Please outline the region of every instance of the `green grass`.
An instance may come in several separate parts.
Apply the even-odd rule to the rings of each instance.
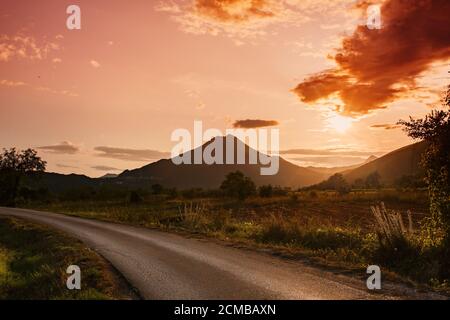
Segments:
[[[45,227],[28,223],[17,219],[9,218],[0,218],[0,299],[26,299],[40,300],[61,299],[108,299],[129,298],[126,287],[105,261],[95,253],[87,248],[79,241]],[[81,268],[82,290],[68,290],[66,286],[67,275],[66,270],[69,265],[77,265]]]

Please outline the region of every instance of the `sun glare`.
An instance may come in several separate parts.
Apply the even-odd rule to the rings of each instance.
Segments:
[[[328,118],[327,119],[327,127],[328,127],[335,130],[340,133],[345,133],[351,126],[354,120],[351,118],[338,115],[334,115]]]

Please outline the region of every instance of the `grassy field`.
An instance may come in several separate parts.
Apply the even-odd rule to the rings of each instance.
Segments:
[[[185,199],[181,197],[169,198],[163,195],[155,196],[146,196],[141,203],[131,204],[125,199],[114,201],[56,201],[42,205],[32,204],[32,208],[89,218],[178,232],[182,232],[209,237],[252,248],[264,249],[293,258],[307,259],[315,264],[346,270],[352,270],[363,275],[368,265],[376,264],[382,267],[388,277],[405,280],[411,283],[430,286],[436,289],[448,291],[448,280],[439,278],[436,263],[436,253],[429,248],[423,226],[428,216],[428,199],[426,191],[400,191],[393,189],[383,190],[362,190],[343,195],[334,192],[316,191],[292,192],[285,196],[276,196],[267,198],[251,197],[243,201],[221,198],[209,198]],[[402,214],[402,224],[409,225],[407,210],[410,210],[411,229],[400,231],[394,244],[387,246],[386,239],[381,239],[377,234],[380,227],[371,211],[371,206],[379,205],[382,200],[395,217],[397,212]]]
[[[39,225],[31,224],[14,218],[0,218],[0,299],[20,299],[46,300],[54,299],[130,299],[132,295],[123,279],[116,274],[105,260],[92,251],[88,249],[80,242],[63,234]],[[82,290],[67,290],[66,285],[67,275],[66,270],[69,265],[77,265],[81,268]]]

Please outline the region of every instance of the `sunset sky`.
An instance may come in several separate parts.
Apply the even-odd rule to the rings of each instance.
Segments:
[[[360,163],[373,154],[378,156],[412,142],[395,124],[400,118],[422,117],[439,101],[441,90],[450,83],[450,0],[405,1],[397,0],[376,1],[382,9],[382,29],[372,31],[365,26],[367,1],[333,0],[196,0],[163,1],[141,0],[93,0],[77,1],[55,0],[2,0],[0,7],[0,147],[36,148],[48,164],[48,171],[99,176],[141,166],[161,158],[168,158],[175,143],[170,140],[172,131],[178,128],[193,129],[194,120],[202,120],[205,128],[228,129],[235,125],[246,126],[245,120],[262,120],[250,122],[247,126],[270,125],[280,129],[280,145],[284,157],[300,165],[337,166]],[[66,9],[71,3],[81,7],[81,30],[68,30]]]

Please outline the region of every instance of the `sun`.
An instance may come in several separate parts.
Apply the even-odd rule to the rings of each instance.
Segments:
[[[338,132],[340,133],[344,133],[351,127],[353,122],[354,122],[354,119],[335,114],[327,118],[327,127],[333,129]]]

